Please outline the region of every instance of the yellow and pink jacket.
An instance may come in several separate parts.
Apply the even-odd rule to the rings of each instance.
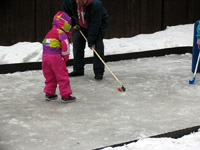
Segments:
[[[71,27],[71,19],[65,12],[59,11],[54,17],[53,22],[53,26],[52,28],[47,34],[42,42],[43,44],[43,54],[54,55],[61,55],[64,59],[66,62],[69,58],[70,50],[69,36],[71,36],[71,32],[69,31]]]

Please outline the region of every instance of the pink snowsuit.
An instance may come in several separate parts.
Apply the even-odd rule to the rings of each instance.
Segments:
[[[70,45],[68,37],[69,36],[71,35],[71,32],[69,31],[71,27],[71,18],[64,12],[60,11],[54,16],[53,23],[53,28],[48,32],[43,41],[43,47],[42,66],[43,74],[46,80],[45,81],[45,85],[44,92],[47,94],[51,95],[55,94],[57,86],[57,84],[59,85],[59,89],[60,93],[61,96],[66,98],[72,94],[72,90],[71,90],[69,78],[68,73],[68,71],[66,67],[66,61],[68,61],[70,52]]]

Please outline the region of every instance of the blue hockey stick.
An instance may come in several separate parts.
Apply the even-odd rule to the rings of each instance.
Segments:
[[[195,79],[198,68],[200,56],[200,54],[199,52],[198,59],[196,64],[195,71],[193,77],[193,79],[191,80],[189,80],[189,84],[193,84],[195,81]]]

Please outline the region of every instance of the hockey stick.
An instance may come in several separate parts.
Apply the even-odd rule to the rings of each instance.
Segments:
[[[94,48],[92,48],[92,49],[98,57],[110,72],[113,76],[118,82],[121,86],[121,88],[118,88],[118,91],[123,92],[125,92],[126,88],[124,87],[122,83],[112,71],[100,56]],[[87,39],[80,29],[79,30],[81,34],[84,38],[87,42]]]
[[[196,64],[195,71],[193,77],[193,79],[191,80],[189,80],[189,84],[193,84],[195,81],[196,74],[198,69],[200,57],[200,53],[199,52],[198,59]]]

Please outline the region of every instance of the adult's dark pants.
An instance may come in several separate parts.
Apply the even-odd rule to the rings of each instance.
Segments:
[[[86,44],[86,40],[84,38],[81,34],[79,30],[75,30],[73,32],[73,52],[74,56],[73,69],[75,72],[84,72],[84,64],[85,66],[84,59],[84,52]],[[99,73],[101,73],[103,75],[105,68],[104,64],[101,61],[95,53],[94,52],[93,64],[93,68],[94,74]],[[102,35],[100,34],[95,44],[96,47],[95,48],[97,52],[104,61],[104,50],[103,37],[103,33]],[[87,37],[87,29],[81,28],[80,30],[81,30],[86,37]]]

